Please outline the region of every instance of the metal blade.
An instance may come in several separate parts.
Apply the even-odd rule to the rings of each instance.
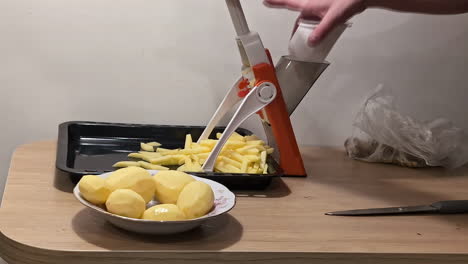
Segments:
[[[303,99],[320,76],[329,65],[329,64],[325,62],[321,63],[298,61],[284,55],[279,61],[276,66],[276,72],[277,76],[287,108],[289,115],[291,115]]]
[[[339,211],[326,213],[326,215],[339,216],[359,216],[382,215],[404,214],[423,213],[431,213],[438,212],[438,209],[432,206],[428,205],[424,205],[422,206],[417,206],[397,207],[383,208],[361,209],[355,210]]]

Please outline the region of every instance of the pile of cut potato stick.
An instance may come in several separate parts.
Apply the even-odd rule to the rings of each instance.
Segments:
[[[119,168],[133,166],[138,166],[146,169],[155,170],[169,170],[169,166],[176,166],[178,171],[191,172],[202,172],[202,166],[212,150],[218,141],[213,139],[202,140],[198,143],[192,141],[192,136],[188,133],[186,137],[184,149],[172,149],[162,148],[160,143],[156,142],[141,143],[141,151],[127,155],[134,161],[121,161],[112,166]],[[246,136],[242,136],[237,133],[233,133],[223,148],[215,164],[215,172],[230,173],[268,174],[267,155],[272,154],[274,149],[268,146],[265,142],[254,135]],[[217,133],[217,138],[221,138],[221,133]]]

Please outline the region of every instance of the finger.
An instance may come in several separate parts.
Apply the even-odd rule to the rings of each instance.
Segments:
[[[304,0],[264,0],[264,4],[270,7],[280,7],[287,8],[291,10],[300,10],[303,8],[304,4]]]
[[[266,6],[270,8],[285,8],[284,4],[276,3],[272,3],[273,1],[264,0],[263,3]]]
[[[315,45],[317,44],[325,38],[336,25],[340,23],[343,19],[344,13],[341,9],[337,8],[333,8],[328,11],[319,24],[312,33],[309,37],[308,41],[311,45]]]

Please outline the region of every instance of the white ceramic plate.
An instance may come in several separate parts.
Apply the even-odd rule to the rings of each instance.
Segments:
[[[181,221],[155,221],[129,218],[113,214],[108,212],[103,208],[94,205],[88,202],[82,197],[77,184],[74,189],[73,192],[76,198],[84,205],[90,208],[100,216],[105,218],[109,222],[125,230],[146,234],[171,234],[183,232],[193,229],[199,226],[204,222],[226,213],[230,211],[235,206],[236,198],[234,194],[230,191],[225,186],[213,181],[199,177],[193,176],[196,180],[204,182],[210,185],[214,193],[215,199],[215,204],[213,210],[205,216],[199,218]],[[156,199],[147,203],[147,208],[155,205],[159,203]],[[111,173],[106,173],[98,176],[102,178],[107,178]],[[159,171],[154,170],[147,170],[153,175]]]

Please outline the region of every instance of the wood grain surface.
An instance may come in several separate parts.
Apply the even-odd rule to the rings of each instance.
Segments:
[[[259,192],[238,192],[238,203],[232,212],[190,232],[173,236],[148,236],[132,234],[112,226],[81,205],[71,194],[72,185],[67,176],[55,170],[56,141],[46,141],[20,146],[13,156],[0,215],[0,253],[9,264],[56,263],[180,263],[184,262],[201,263],[329,263],[468,263],[468,215],[419,215],[352,218],[325,216],[325,212],[337,210],[376,207],[425,204],[447,199],[468,199],[468,169],[464,168],[454,171],[446,171],[442,169],[408,169],[389,165],[369,164],[348,159],[341,149],[306,147],[302,150],[309,178],[286,178],[275,180],[269,189]]]

